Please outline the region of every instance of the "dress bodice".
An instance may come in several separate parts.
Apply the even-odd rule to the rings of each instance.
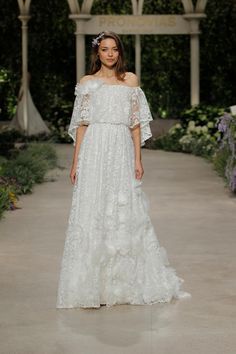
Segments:
[[[152,136],[149,123],[153,119],[143,90],[139,86],[135,87],[132,87],[125,85],[108,84],[101,79],[91,79],[82,84],[78,83],[75,88],[75,93],[76,97],[71,121],[69,129],[69,133],[75,142],[75,128],[81,125],[87,125],[95,123],[123,124],[132,129],[137,125],[140,124],[141,132],[141,145],[144,145],[144,141]]]

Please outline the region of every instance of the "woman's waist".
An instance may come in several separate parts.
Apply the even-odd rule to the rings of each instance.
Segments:
[[[91,121],[90,124],[101,124],[114,125],[118,125],[129,126],[129,124],[125,122],[109,121],[105,120],[107,121],[103,120],[105,121],[100,120],[102,121]]]

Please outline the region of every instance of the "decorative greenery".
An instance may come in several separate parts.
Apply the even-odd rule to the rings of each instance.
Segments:
[[[0,101],[0,114],[4,116],[8,116],[11,117],[15,114],[17,101],[17,96],[15,95],[16,85],[16,75],[14,75],[8,68],[8,70],[4,68],[0,68],[0,97],[4,97],[4,99]]]
[[[220,134],[218,131],[216,123],[218,118],[224,111],[222,108],[218,108],[207,106],[205,107],[201,105],[185,110],[180,114],[181,122],[174,125],[167,134],[155,140],[154,147],[172,151],[179,151],[191,153],[211,159],[211,157],[217,146],[217,139]]]
[[[44,119],[52,123],[55,128],[56,136],[60,141],[67,141],[64,132],[71,115],[70,109],[74,98],[73,94],[76,79],[74,22],[68,18],[69,10],[67,1],[46,0],[32,1],[31,10],[31,19],[29,23],[29,70],[31,74],[30,89],[36,106]],[[142,84],[150,104],[154,116],[164,117],[179,117],[180,112],[190,103],[190,59],[189,36],[182,35],[174,36],[142,35],[141,39],[142,55]],[[234,0],[229,0],[225,3],[214,0],[210,0],[206,8],[207,18],[201,21],[201,102],[213,106],[229,106],[233,104],[236,96],[236,56],[234,52],[236,45],[236,4]],[[0,58],[0,120],[10,120],[13,116],[21,78],[21,25],[17,17],[19,12],[17,2],[0,0],[2,15],[0,21],[0,43],[1,47]],[[92,14],[132,14],[131,1],[118,1],[97,0],[92,7]],[[183,7],[180,1],[176,0],[169,1],[157,0],[144,2],[144,14],[179,14],[183,13]],[[135,70],[134,49],[135,37],[130,35],[120,35],[125,46],[129,72]],[[88,66],[92,35],[87,35],[86,40],[86,65]]]
[[[220,176],[224,178],[227,183],[225,173],[227,162],[230,156],[230,150],[225,146],[226,147],[216,150],[218,151],[214,153],[213,158],[213,162],[215,170],[217,171]]]
[[[43,183],[45,174],[48,170],[57,166],[57,158],[55,150],[50,144],[36,143],[30,143],[25,145],[18,151],[18,155],[14,158],[9,160],[0,156],[0,175],[1,173],[0,182],[0,219],[5,209],[6,210],[13,210],[17,208],[16,203],[18,199],[18,195],[29,193],[32,193],[32,188],[35,183]]]
[[[190,121],[194,121],[195,126],[207,126],[210,133],[213,133],[217,131],[216,123],[217,119],[217,117],[220,117],[224,112],[224,108],[222,108],[218,106],[212,106],[200,104],[199,105],[192,107],[190,107],[186,109],[180,113],[180,117],[182,126],[185,128],[187,127]]]
[[[203,107],[198,106],[192,109],[184,111],[181,115],[182,120],[181,123],[175,124],[165,135],[153,140],[151,147],[155,149],[159,148],[171,151],[178,151],[195,154],[206,158],[213,163],[216,170],[225,180],[228,186],[232,192],[236,193],[236,116],[233,116],[226,112],[221,108],[216,109],[216,108],[207,107],[205,111]]]
[[[152,144],[151,145],[152,148],[157,149],[163,149],[167,151],[174,151],[178,152],[182,151],[182,147],[179,141],[184,134],[185,130],[181,125],[182,124],[177,123],[171,128],[170,128],[168,133],[154,140]]]
[[[14,149],[14,145],[16,141],[22,141],[22,139],[24,139],[23,135],[18,131],[14,129],[12,130],[3,130],[0,134],[0,146],[1,156],[4,156],[8,158],[12,155]]]
[[[219,173],[225,177],[228,185],[232,192],[236,192],[236,116],[232,116],[231,114],[225,112],[224,115],[217,119],[217,123],[219,131],[221,135],[218,140],[220,141],[220,145],[213,158],[213,160],[215,167],[219,172]]]

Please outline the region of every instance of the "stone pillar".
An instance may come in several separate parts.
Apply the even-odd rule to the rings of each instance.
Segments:
[[[22,75],[23,101],[23,116],[24,134],[28,135],[28,124],[29,120],[28,113],[28,88],[29,90],[28,83],[28,26],[28,22],[31,17],[32,16],[26,15],[21,15],[17,17],[21,20],[22,26]]]
[[[200,60],[199,37],[199,33],[200,35],[199,27],[199,23],[202,18],[203,18],[207,16],[204,14],[197,14],[193,13],[195,14],[189,14],[183,15],[184,18],[189,21],[190,29],[190,47],[191,55],[190,53],[191,63],[191,67],[190,71],[191,77],[191,105],[194,106],[199,104],[200,102]]]
[[[85,49],[85,38],[84,23],[92,17],[91,15],[83,14],[78,15],[76,14],[72,14],[68,17],[74,21],[75,21],[76,27],[75,36],[76,34],[76,78],[78,83],[80,79],[80,78],[85,75],[86,68],[85,57],[86,54]]]
[[[135,71],[137,76],[138,76],[140,84],[141,86],[141,40],[140,35],[135,35]]]
[[[191,33],[190,38],[191,58],[191,104],[192,106],[197,105],[200,103],[200,61],[199,55],[200,57],[199,48],[199,35],[195,33]]]

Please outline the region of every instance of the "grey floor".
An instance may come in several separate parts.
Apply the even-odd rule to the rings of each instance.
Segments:
[[[70,145],[57,145],[60,162],[65,169],[51,171],[49,175],[56,178],[56,182],[48,182],[36,186],[32,195],[22,196],[18,204],[22,209],[5,213],[5,219],[0,222],[0,353],[7,354],[181,354],[236,354],[236,259],[235,255],[236,223],[236,199],[232,197],[209,163],[200,158],[184,154],[142,149],[142,157],[145,172],[143,178],[143,189],[148,195],[151,208],[151,216],[160,244],[166,248],[170,263],[184,280],[184,289],[192,294],[192,299],[175,300],[170,303],[143,306],[121,305],[110,308],[90,309],[64,309],[60,310],[55,308],[60,263],[64,245],[65,233],[72,193],[72,186],[68,176],[74,148]]]

